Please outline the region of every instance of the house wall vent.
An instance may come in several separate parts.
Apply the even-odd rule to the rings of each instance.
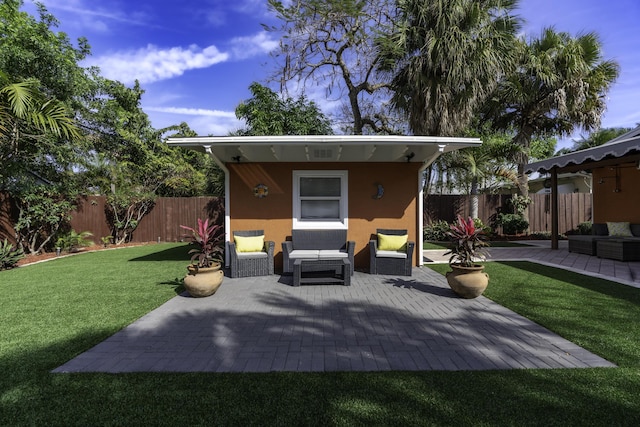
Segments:
[[[313,158],[318,159],[331,159],[333,156],[333,150],[329,149],[313,149]]]

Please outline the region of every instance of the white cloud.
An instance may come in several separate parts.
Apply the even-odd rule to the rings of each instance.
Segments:
[[[278,47],[278,40],[273,39],[265,30],[252,36],[240,37],[233,38],[231,41],[231,50],[233,54],[233,58],[237,60],[241,60],[260,55],[269,53]]]
[[[243,121],[237,119],[234,112],[228,111],[178,107],[142,107],[148,115],[154,127],[158,129],[163,128],[186,121],[184,116],[189,116],[188,123],[189,127],[195,131],[199,135],[210,135],[223,136],[244,126]]]
[[[217,110],[213,110],[194,108],[170,107],[146,107],[145,110],[150,111],[179,115],[202,116],[216,117],[227,118],[234,118],[236,117],[234,112],[225,111]]]
[[[227,61],[230,56],[226,53],[222,53],[213,45],[202,49],[195,45],[191,45],[187,48],[177,47],[162,49],[153,45],[148,45],[147,47],[132,51],[124,51],[102,56],[88,60],[88,65],[97,65],[101,70],[101,74],[110,79],[119,81],[125,84],[132,84],[136,79],[143,83],[150,83],[175,77],[180,76],[189,70],[209,67],[214,64]]]
[[[108,9],[101,8],[92,3],[88,5],[82,0],[37,0],[46,6],[48,10],[68,12],[77,16],[76,20],[71,21],[72,25],[80,23],[87,28],[90,28],[95,31],[105,31],[108,27],[104,20],[139,26],[156,26],[149,22],[149,17],[145,14],[140,12],[134,11],[125,12],[117,9],[114,5],[109,5]],[[35,3],[35,1],[30,1],[30,3]]]

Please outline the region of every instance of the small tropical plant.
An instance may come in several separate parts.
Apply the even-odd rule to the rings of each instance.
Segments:
[[[423,230],[424,240],[431,241],[447,241],[447,234],[449,231],[449,222],[442,220],[438,220],[430,224],[425,225]]]
[[[482,228],[478,228],[471,217],[465,219],[459,214],[457,223],[451,224],[450,229],[447,235],[451,240],[452,246],[445,255],[451,254],[448,264],[457,264],[464,267],[473,267],[475,259],[484,257],[484,247],[488,246],[485,240],[487,236]]]
[[[105,236],[101,237],[101,239],[102,242],[104,247],[106,248],[106,247],[113,242],[113,236]]]
[[[56,246],[66,251],[70,252],[75,251],[79,248],[93,245],[93,241],[88,239],[94,235],[88,231],[84,231],[79,233],[72,229],[70,232],[58,238],[56,242]]]
[[[520,214],[509,214],[499,213],[496,223],[497,225],[501,225],[503,230],[503,234],[508,235],[515,235],[523,233],[529,226],[528,221]]]
[[[6,238],[4,241],[0,242],[0,270],[3,270],[13,268],[24,256],[24,252],[20,249],[15,248]]]
[[[221,262],[223,253],[222,243],[224,240],[224,231],[222,226],[214,224],[209,225],[209,219],[202,220],[198,218],[197,228],[180,225],[180,227],[191,232],[191,234],[185,236],[191,239],[191,244],[198,246],[188,252],[192,254],[191,263],[199,268],[204,268],[209,267],[215,262]]]

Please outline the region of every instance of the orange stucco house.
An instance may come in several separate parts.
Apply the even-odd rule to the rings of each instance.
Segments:
[[[423,185],[423,172],[441,153],[482,144],[479,138],[411,136],[311,135],[307,136],[194,137],[170,138],[167,145],[187,147],[207,152],[225,173],[225,231],[228,242],[235,230],[264,229],[265,239],[276,242],[275,267],[281,271],[282,263],[281,242],[285,241],[293,229],[347,229],[348,240],[356,241],[355,256],[355,268],[366,269],[369,263],[368,242],[378,228],[408,229],[409,239],[416,242],[414,265],[422,265]],[[311,183],[321,190],[310,198],[300,192],[301,183]]]

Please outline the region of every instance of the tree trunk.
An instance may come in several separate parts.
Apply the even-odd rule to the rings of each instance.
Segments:
[[[518,173],[517,180],[518,189],[521,196],[525,197],[529,197],[528,176],[525,172],[526,165],[528,164],[529,160],[530,145],[533,132],[533,128],[529,126],[524,126],[514,138],[515,142],[522,147],[517,160],[517,169]],[[526,220],[529,221],[529,210],[528,206],[523,210],[523,215]]]
[[[470,215],[473,219],[478,218],[478,192],[479,194],[478,187],[479,187],[478,183],[478,179],[474,176],[471,183],[470,198]]]

